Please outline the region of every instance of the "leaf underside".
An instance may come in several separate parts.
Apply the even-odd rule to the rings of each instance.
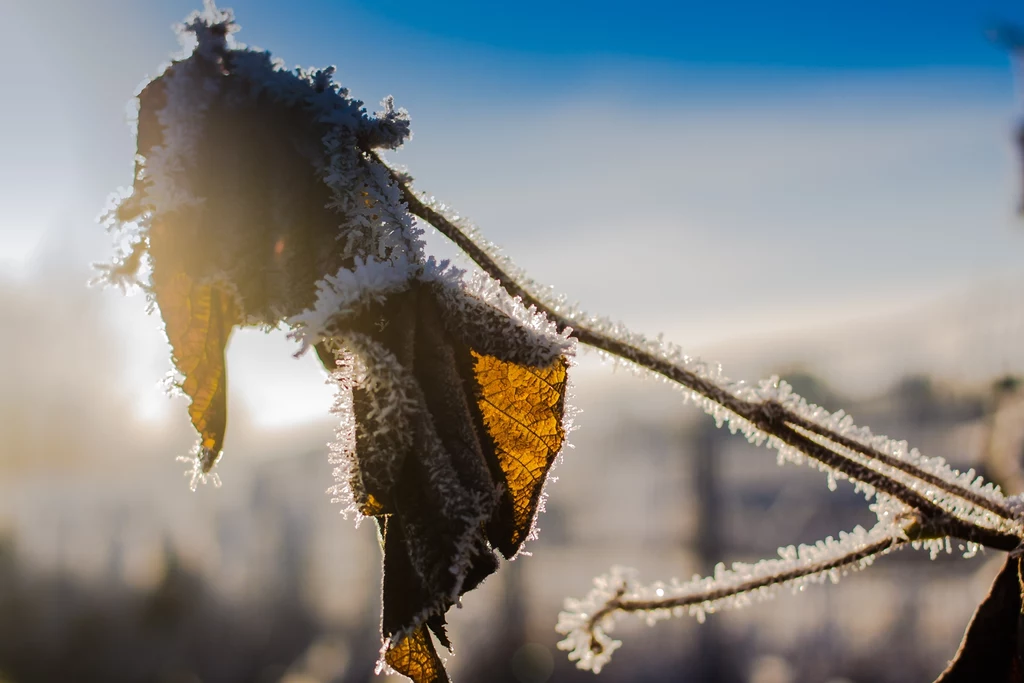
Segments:
[[[397,672],[408,677],[417,683],[442,683],[448,680],[443,664],[434,647],[426,627],[420,627],[411,634],[403,638],[395,644],[389,647],[385,655],[385,662]]]
[[[565,360],[559,357],[547,368],[534,368],[500,360],[494,357],[471,352],[474,359],[474,380],[478,389],[477,406],[480,412],[487,437],[491,440],[500,475],[500,483],[504,488],[503,503],[488,529],[489,540],[507,557],[513,557],[531,530],[546,477],[563,443],[564,433],[562,425],[567,367]]]

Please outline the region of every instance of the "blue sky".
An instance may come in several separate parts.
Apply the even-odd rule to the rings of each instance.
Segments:
[[[1024,16],[1018,2],[889,2],[879,1],[825,3],[809,1],[769,3],[757,2],[619,2],[557,3],[526,0],[516,3],[369,1],[303,2],[289,12],[281,2],[235,2],[251,26],[291,24],[295,18],[316,17],[309,44],[332,43],[332,35],[351,33],[345,27],[355,21],[375,32],[443,43],[454,49],[501,50],[513,55],[570,61],[595,57],[655,59],[674,63],[815,69],[880,69],[934,67],[971,67],[1002,68],[1005,60],[982,39],[988,30]]]
[[[569,61],[594,57],[655,59],[673,63],[809,69],[879,69],[933,67],[1003,67],[1003,58],[980,38],[988,29],[1024,15],[1019,3],[1008,2],[812,2],[613,2],[561,3],[529,1],[514,3],[448,2],[409,2],[382,0],[371,2],[320,2],[309,5],[327,21],[343,20],[354,12],[381,25],[466,48],[479,47]],[[263,13],[274,14],[275,2],[253,5],[253,21],[260,21]]]
[[[1017,2],[701,3],[448,3],[237,0],[242,42],[269,48],[289,64],[339,66],[339,80],[372,107],[389,93],[412,114],[414,140],[393,158],[413,170],[419,185],[459,208],[533,275],[591,309],[731,364],[783,344],[780,336],[839,325],[888,311],[895,314],[1020,271],[1024,229],[1014,213],[1020,181],[1011,139],[1019,111],[1010,58],[985,36],[994,25],[1024,20],[1024,7]],[[109,191],[130,181],[133,147],[124,112],[133,90],[178,48],[169,27],[197,6],[191,1],[15,2],[0,6],[0,38],[14,62],[0,74],[6,104],[0,111],[0,216],[0,280],[60,299],[87,277],[87,264],[110,254],[109,241],[93,221]],[[229,360],[236,400],[268,424],[298,422],[323,411],[329,400],[311,360],[293,361],[282,335],[238,334]],[[98,321],[125,343],[123,383],[143,415],[165,414],[168,404],[154,387],[170,362],[157,319],[144,317],[142,300],[96,291]],[[69,274],[59,287],[45,276],[53,267]],[[452,251],[437,238],[431,243],[441,255]]]
[[[542,92],[588,85],[596,72],[632,64],[633,92],[654,87],[668,97],[696,97],[708,89],[729,90],[731,81],[742,82],[741,76],[767,77],[773,87],[790,80],[791,85],[865,73],[882,74],[911,71],[927,78],[930,72],[968,72],[973,78],[998,80],[1007,74],[1007,56],[988,37],[995,28],[1024,19],[1024,7],[1013,1],[944,2],[738,2],[562,3],[527,1],[512,3],[316,0],[292,3],[240,0],[234,4],[248,43],[268,47],[288,60],[334,63],[373,77],[385,73],[392,88],[418,82],[412,92],[443,87],[456,99],[481,89],[498,100],[513,96],[519,85]],[[152,18],[170,22],[192,3],[175,1],[146,9]],[[660,79],[667,72],[686,73],[686,79]]]

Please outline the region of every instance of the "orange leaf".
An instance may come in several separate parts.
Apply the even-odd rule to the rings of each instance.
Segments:
[[[443,683],[449,680],[442,663],[434,647],[426,627],[422,626],[389,647],[385,654],[385,660],[395,671],[408,677],[415,683]]]
[[[154,289],[172,351],[175,366],[183,376],[182,389],[191,400],[189,412],[192,423],[201,437],[201,456],[204,472],[209,472],[222,450],[227,416],[225,350],[227,341],[234,326],[238,321],[238,313],[233,298],[216,285],[208,284],[197,285],[188,274],[179,271],[158,285],[154,281]]]
[[[475,379],[479,389],[477,400],[484,426],[493,442],[496,457],[504,478],[504,484],[512,506],[512,527],[490,540],[507,556],[514,555],[529,533],[536,515],[544,480],[564,441],[563,419],[567,368],[567,361],[560,356],[547,368],[529,367],[473,352]]]

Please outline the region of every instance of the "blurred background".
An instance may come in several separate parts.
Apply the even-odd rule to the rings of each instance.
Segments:
[[[241,42],[271,49],[290,65],[338,65],[338,80],[372,108],[388,93],[411,112],[415,138],[390,159],[411,169],[418,184],[471,218],[538,281],[642,333],[661,334],[747,380],[780,373],[809,399],[962,466],[984,471],[1011,492],[1021,491],[1024,351],[1024,228],[1016,214],[1021,182],[1014,139],[1021,111],[1012,60],[990,36],[1003,23],[1024,23],[1018,2],[704,3],[588,4],[236,0]],[[130,183],[134,149],[127,113],[132,93],[179,49],[171,29],[197,2],[0,0],[0,102],[0,681],[213,681],[364,682],[371,679],[379,645],[379,553],[372,523],[354,528],[328,499],[332,395],[313,356],[298,358],[283,332],[238,331],[228,352],[230,421],[220,487],[190,491],[177,461],[195,441],[183,399],[165,395],[171,356],[157,316],[147,315],[143,296],[87,288],[91,263],[111,258],[111,241],[95,221],[111,191]],[[450,615],[456,652],[448,661],[456,681],[592,681],[555,649],[554,623],[565,596],[581,597],[612,564],[635,565],[645,581],[710,572],[717,561],[754,560],[873,520],[848,486],[829,494],[822,475],[807,468],[776,467],[774,454],[720,432],[677,392],[583,353],[574,375],[578,429],[556,475],[533,554],[506,566]],[[867,572],[696,624],[686,618],[653,627],[628,618],[616,630],[626,643],[596,680],[778,683],[930,681],[945,665],[1002,558],[991,552],[970,560],[907,551],[882,559]],[[431,234],[431,252],[458,257],[442,237]]]

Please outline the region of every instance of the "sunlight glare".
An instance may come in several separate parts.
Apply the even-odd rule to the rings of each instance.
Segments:
[[[334,399],[333,388],[326,383],[326,375],[314,352],[309,352],[299,358],[294,357],[298,345],[287,338],[285,331],[277,330],[267,333],[252,329],[242,329],[235,332],[230,340],[227,353],[229,405],[241,403],[255,425],[266,428],[287,427],[327,419]]]

